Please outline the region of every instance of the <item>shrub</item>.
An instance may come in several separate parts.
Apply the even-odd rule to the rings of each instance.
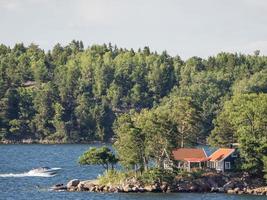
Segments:
[[[98,178],[99,183],[105,185],[117,185],[121,184],[125,181],[128,176],[128,174],[127,173],[115,170],[108,170],[110,171],[105,171],[102,176],[101,174]]]
[[[165,170],[157,168],[153,168],[144,172],[139,178],[139,180],[146,184],[151,184],[155,182],[172,182],[175,177],[175,173],[173,171],[169,170]]]

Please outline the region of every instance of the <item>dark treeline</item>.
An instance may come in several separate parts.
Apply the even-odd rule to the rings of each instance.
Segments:
[[[0,44],[0,140],[20,141],[26,139],[43,140],[65,142],[79,142],[97,140],[106,141],[113,136],[113,123],[117,117],[132,110],[139,112],[145,108],[152,109],[167,99],[163,97],[189,98],[199,116],[196,122],[199,126],[197,141],[204,141],[218,123],[222,115],[218,115],[223,108],[224,103],[239,93],[267,93],[267,57],[261,55],[256,51],[254,55],[247,55],[227,53],[221,53],[215,56],[204,59],[193,57],[184,62],[179,56],[173,57],[164,52],[160,54],[153,52],[147,47],[137,51],[118,48],[110,45],[94,45],[85,49],[81,41],[73,41],[68,45],[64,47],[57,43],[51,51],[46,52],[33,43],[27,47],[22,44],[17,44],[12,48]],[[217,144],[221,144],[225,141],[215,132],[221,127],[218,126],[211,136]],[[216,116],[220,116],[215,123]]]

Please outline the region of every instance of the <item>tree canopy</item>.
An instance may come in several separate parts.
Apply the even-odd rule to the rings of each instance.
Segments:
[[[87,151],[82,154],[79,158],[79,163],[82,165],[100,165],[106,170],[113,169],[115,164],[119,161],[117,159],[116,157],[112,151],[107,147],[103,146],[105,147],[95,148],[91,148]]]
[[[210,144],[217,146],[226,146],[233,142],[241,143],[240,150],[244,163],[243,168],[252,171],[262,171],[266,162],[263,157],[266,153],[266,88],[267,57],[259,54],[248,55],[223,52],[205,59],[194,56],[184,61],[178,56],[170,56],[165,50],[161,53],[151,51],[148,46],[138,50],[119,48],[115,45],[107,44],[84,47],[83,42],[74,40],[65,46],[57,44],[50,50],[46,52],[33,43],[28,46],[20,43],[11,48],[3,44],[0,45],[0,141],[21,141],[29,139],[38,141],[59,142],[86,142],[94,140],[108,141],[115,136],[115,145],[124,166],[130,168],[135,167],[145,169],[150,159],[154,160],[160,167],[163,151],[168,151],[173,147],[181,147],[199,144],[205,144],[207,137]]]

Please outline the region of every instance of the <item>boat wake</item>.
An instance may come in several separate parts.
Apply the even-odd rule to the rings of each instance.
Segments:
[[[21,173],[15,173],[0,174],[0,177],[52,177],[56,176],[57,172],[62,169],[60,168],[56,168],[42,167],[38,167],[40,168],[33,169],[27,172]]]

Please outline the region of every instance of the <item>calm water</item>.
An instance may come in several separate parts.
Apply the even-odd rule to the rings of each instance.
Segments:
[[[112,200],[121,200],[125,199],[132,200],[140,199],[149,200],[159,200],[163,199],[170,200],[204,200],[208,199],[213,200],[260,200],[267,199],[266,197],[246,196],[240,196],[220,194],[106,194],[82,192],[54,192],[48,190],[49,186],[59,183],[65,183],[69,180],[74,178],[83,179],[92,179],[97,177],[102,171],[101,167],[85,166],[79,166],[77,163],[77,159],[80,154],[89,148],[90,145],[0,145],[0,200],[15,200],[42,199],[51,199],[61,200],[66,199],[77,200],[90,199],[103,200],[107,199]],[[63,169],[55,177],[30,177],[24,174],[33,168],[41,167],[39,166],[59,167]]]

